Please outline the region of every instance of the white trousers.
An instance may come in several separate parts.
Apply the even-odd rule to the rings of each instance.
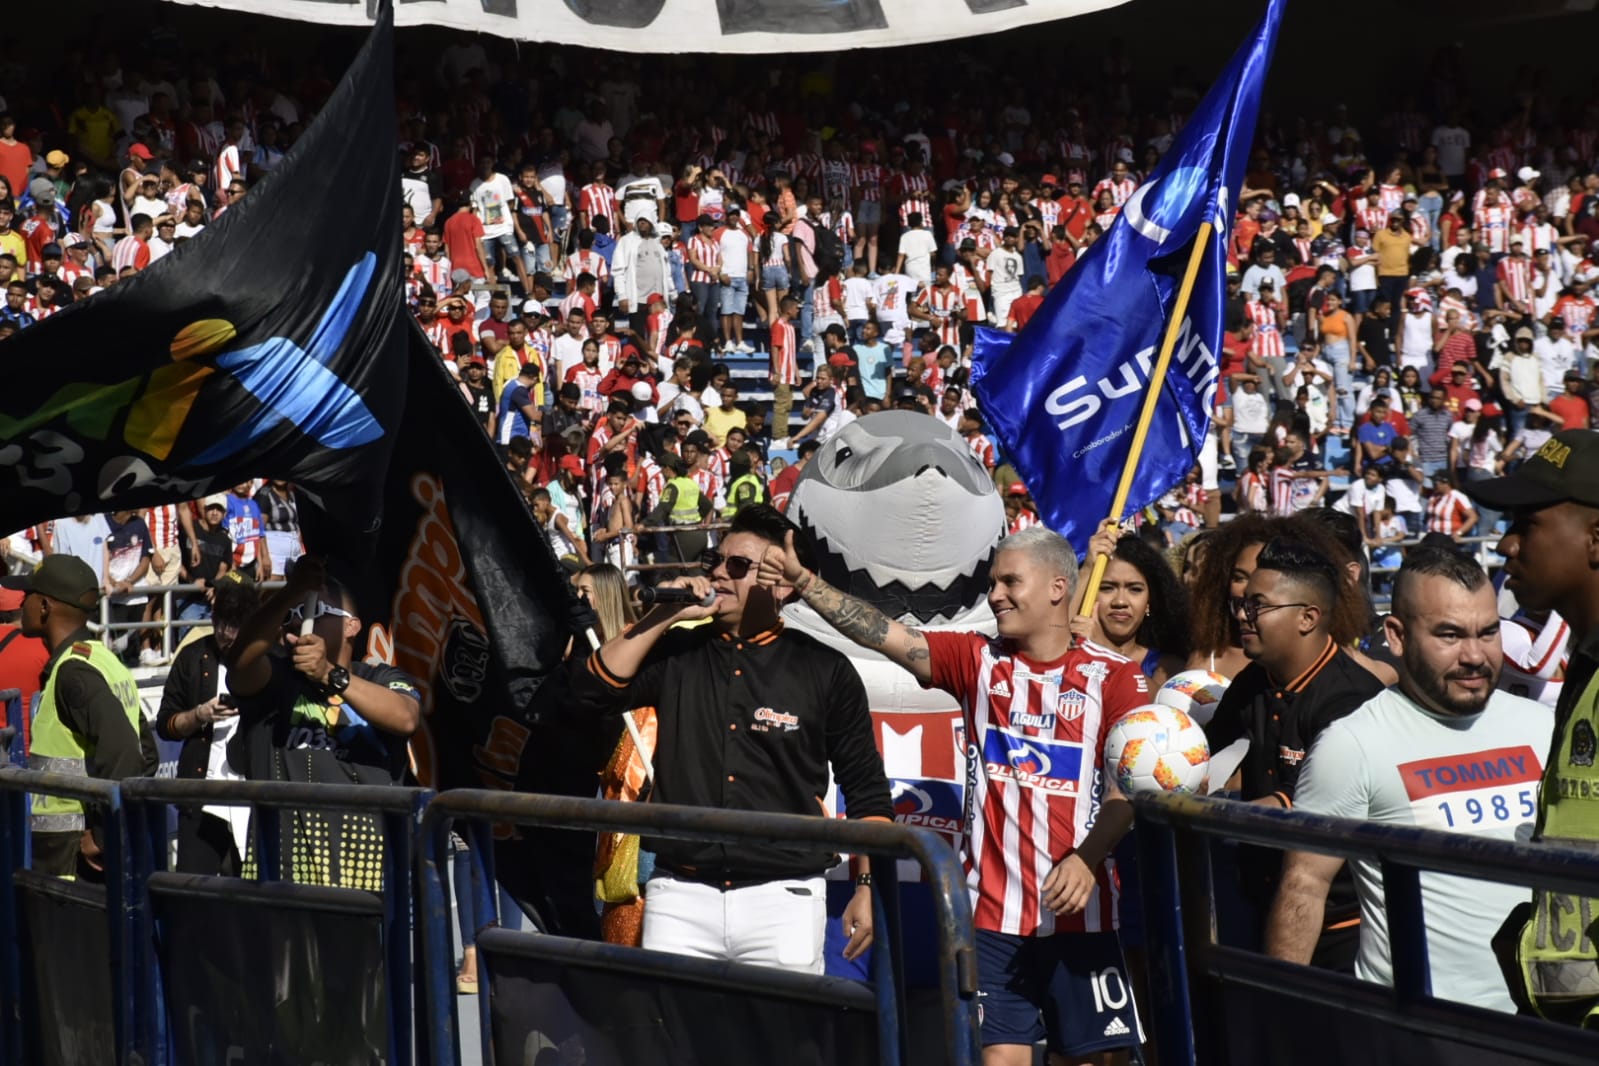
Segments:
[[[823,945],[826,914],[826,893],[823,877],[775,881],[724,891],[710,885],[682,880],[660,871],[646,885],[642,946],[648,949],[704,958],[724,959],[774,967],[800,973],[820,975],[824,969]]]

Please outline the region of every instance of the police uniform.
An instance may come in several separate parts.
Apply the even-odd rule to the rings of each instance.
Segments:
[[[158,761],[153,735],[142,713],[136,683],[120,659],[84,626],[54,648],[41,675],[40,703],[33,722],[29,769],[110,780],[154,775]],[[47,875],[96,877],[100,872],[80,859],[83,833],[90,830],[97,846],[104,848],[99,812],[74,799],[35,794],[32,801],[33,868]],[[99,584],[88,564],[70,555],[48,556],[33,573],[3,578],[3,586],[92,610],[99,597]]]

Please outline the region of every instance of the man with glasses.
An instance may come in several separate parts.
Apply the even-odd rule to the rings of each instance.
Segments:
[[[1247,736],[1250,748],[1227,787],[1238,790],[1244,800],[1278,808],[1292,808],[1300,768],[1315,739],[1326,727],[1382,692],[1384,684],[1340,648],[1329,632],[1343,578],[1336,563],[1306,544],[1279,537],[1264,545],[1243,596],[1232,601],[1243,651],[1251,661],[1234,679],[1205,729],[1211,750],[1216,753]],[[1346,877],[1335,889],[1315,962],[1324,967],[1350,971],[1358,941],[1358,912]],[[1239,855],[1243,896],[1253,908],[1246,947],[1259,947],[1260,918],[1273,897],[1280,872],[1280,853],[1267,849],[1249,849]],[[1329,938],[1325,931],[1337,928],[1338,934]]]
[[[864,686],[845,655],[805,635],[784,629],[780,610],[795,594],[793,588],[759,586],[756,565],[767,550],[794,543],[795,526],[769,505],[755,505],[738,513],[718,551],[702,556],[703,574],[670,580],[664,587],[685,590],[700,602],[658,604],[633,625],[603,645],[573,678],[574,697],[585,710],[618,713],[633,706],[654,705],[660,722],[653,801],[737,810],[825,817],[820,798],[827,794],[830,767],[853,819],[888,820],[893,814],[888,783],[875,743]],[[643,947],[699,957],[731,959],[811,974],[823,973],[824,873],[837,859],[823,849],[776,843],[727,846],[648,838],[642,845],[657,854],[657,868],[646,889]],[[846,959],[859,957],[873,939],[870,874],[857,859],[855,892],[843,915]],[[708,623],[685,630],[676,624],[695,621]]]
[[[355,640],[363,628],[351,593],[327,574],[320,560],[302,556],[284,585],[243,624],[226,657],[228,691],[238,700],[240,725],[229,745],[230,762],[250,779],[325,784],[401,784],[407,771],[407,741],[420,725],[420,697],[415,681],[394,667],[354,661]],[[301,883],[379,891],[382,887],[382,829],[373,815],[296,810],[282,815],[281,877]],[[254,876],[255,855],[247,856],[245,876]],[[306,610],[312,610],[310,632],[302,633]]]

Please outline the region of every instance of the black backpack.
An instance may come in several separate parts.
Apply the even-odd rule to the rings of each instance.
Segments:
[[[810,247],[819,277],[830,277],[842,269],[844,261],[844,244],[832,228],[817,225],[805,218],[795,221],[795,236]],[[808,241],[802,232],[802,227],[810,234]]]

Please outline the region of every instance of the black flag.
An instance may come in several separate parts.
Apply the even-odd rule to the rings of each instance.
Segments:
[[[401,201],[393,123],[392,14],[386,5],[359,55],[308,131],[246,197],[154,265],[0,343],[0,360],[25,368],[0,395],[0,530],[19,529],[51,518],[189,499],[257,476],[288,479],[359,527],[375,523],[384,466],[404,392],[404,339],[398,318],[402,253],[397,234]]]

